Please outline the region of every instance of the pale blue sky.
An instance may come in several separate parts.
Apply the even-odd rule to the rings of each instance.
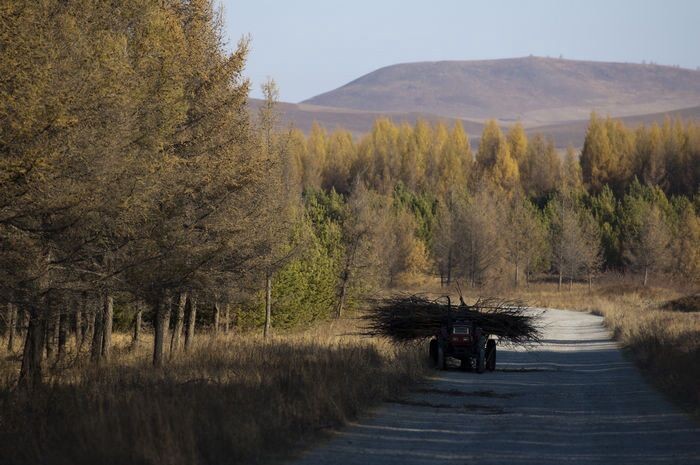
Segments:
[[[496,0],[422,0],[222,0],[227,34],[232,44],[249,32],[253,40],[247,71],[253,82],[253,96],[260,96],[259,85],[269,75],[280,85],[282,100],[296,102],[335,88],[379,67],[402,62],[504,58],[532,55],[608,61],[639,62],[644,60],[696,69],[700,64],[700,0]]]

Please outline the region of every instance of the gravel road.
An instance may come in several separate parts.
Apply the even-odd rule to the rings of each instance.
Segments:
[[[435,373],[429,381],[405,397],[386,404],[369,417],[350,425],[323,444],[306,452],[297,465],[344,464],[383,465],[452,464],[700,464],[700,426],[670,404],[647,383],[610,337],[602,324],[602,318],[590,314],[547,309],[544,313],[544,344],[525,350],[510,350],[499,347],[497,371],[480,375],[453,370]]]

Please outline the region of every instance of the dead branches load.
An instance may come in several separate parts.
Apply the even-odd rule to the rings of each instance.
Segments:
[[[363,335],[387,337],[396,343],[404,343],[423,339],[433,336],[449,319],[474,321],[485,333],[496,336],[506,343],[519,344],[539,341],[540,333],[536,323],[538,315],[527,312],[524,303],[517,301],[490,299],[480,299],[472,305],[449,306],[446,299],[433,300],[417,295],[397,296],[373,301],[368,312],[360,318],[364,322]]]

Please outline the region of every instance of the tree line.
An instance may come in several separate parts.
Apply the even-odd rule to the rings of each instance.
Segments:
[[[2,7],[0,30],[0,148],[3,155],[0,165],[0,300],[7,304],[0,326],[12,351],[23,343],[19,385],[29,387],[41,383],[47,360],[60,364],[69,351],[98,365],[111,357],[113,328],[132,330],[134,344],[140,343],[142,323],[153,327],[153,364],[158,367],[192,346],[196,331],[227,332],[237,328],[261,328],[265,333],[339,316],[377,288],[397,284],[406,276],[434,273],[447,283],[457,279],[474,286],[496,283],[526,284],[538,273],[554,274],[561,286],[608,269],[639,271],[646,285],[650,273],[669,272],[696,283],[700,273],[699,126],[668,121],[661,127],[628,129],[615,120],[592,117],[581,156],[571,147],[562,158],[552,141],[539,134],[529,138],[517,123],[504,134],[495,121],[487,122],[475,153],[463,128],[419,121],[412,126],[378,118],[371,132],[358,140],[342,129],[329,133],[316,124],[307,137],[298,130],[281,128],[275,106],[279,94],[272,80],[262,87],[267,102],[253,115],[247,105],[250,83],[243,75],[249,42],[245,39],[227,53],[220,16],[209,0],[121,0],[118,4],[80,0],[39,2],[13,2]]]
[[[356,141],[347,131],[339,130],[329,133],[316,124],[307,138],[299,131],[291,131],[291,161],[298,169],[303,187],[350,196],[358,182],[382,197],[395,212],[393,222],[403,222],[414,229],[413,258],[401,271],[437,272],[447,283],[458,277],[473,285],[510,281],[515,287],[537,273],[553,273],[560,282],[587,279],[604,270],[639,273],[646,286],[651,271],[674,274],[693,284],[700,279],[700,236],[698,212],[700,205],[700,124],[667,120],[660,126],[626,128],[621,122],[592,114],[581,153],[570,147],[560,155],[553,141],[538,133],[529,138],[519,123],[504,132],[494,120],[486,123],[474,154],[468,136],[459,122],[450,127],[442,123],[395,124],[387,119],[378,119],[370,133]],[[408,213],[408,222],[399,219],[402,213]]]
[[[24,342],[19,384],[27,387],[41,382],[44,359],[64,355],[67,334],[75,333],[78,347],[86,340],[91,359],[97,363],[110,358],[114,310],[133,309],[136,341],[144,311],[154,328],[153,364],[160,367],[169,346],[174,353],[191,345],[198,311],[204,302],[216,312],[230,301],[224,282],[241,282],[241,287],[276,266],[278,235],[287,233],[283,164],[266,144],[265,118],[250,119],[247,108],[249,81],[242,75],[249,43],[242,39],[232,53],[226,52],[219,15],[208,0],[177,1],[131,0],[108,2],[50,0],[43,2],[11,2],[2,6],[0,76],[0,140],[2,189],[0,193],[0,274],[2,300],[9,303],[4,325],[11,346],[15,327],[23,332]]]

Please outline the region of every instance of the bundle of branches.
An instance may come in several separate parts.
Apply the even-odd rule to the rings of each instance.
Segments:
[[[449,318],[473,321],[487,334],[498,336],[504,342],[515,344],[523,344],[529,342],[538,342],[540,335],[537,323],[538,315],[527,313],[525,305],[519,301],[502,300],[489,298],[482,298],[472,305],[461,304],[449,306],[446,299],[431,300],[418,295],[396,296],[371,302],[370,310],[360,318],[363,322],[363,335],[386,337],[397,343],[409,342],[430,337],[448,322]]]

